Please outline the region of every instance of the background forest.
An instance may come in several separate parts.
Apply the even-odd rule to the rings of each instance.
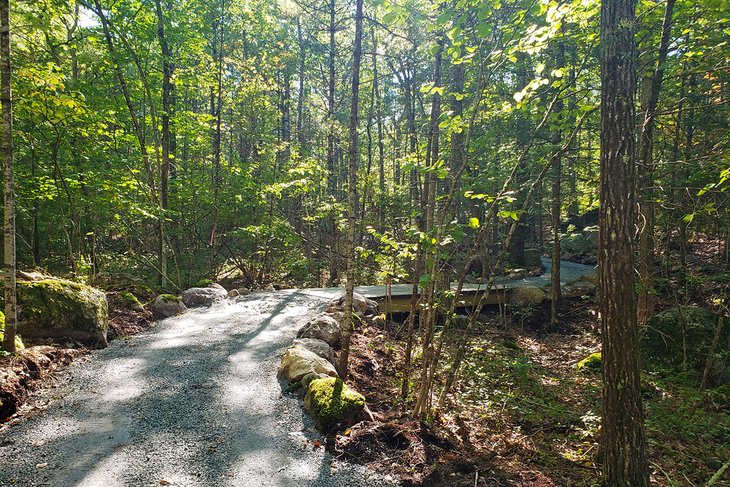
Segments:
[[[70,2],[45,0],[16,3],[12,9],[19,260],[21,265],[91,276],[125,274],[176,289],[232,269],[240,271],[250,286],[286,280],[315,285],[338,283],[344,268],[350,83],[353,61],[353,5],[346,2],[163,1]],[[598,1],[558,2],[545,0],[512,3],[464,1],[450,3],[373,1],[365,5],[359,114],[360,148],[357,162],[359,282],[409,281],[418,243],[436,242],[447,272],[475,254],[486,272],[483,251],[503,242],[511,219],[521,220],[509,250],[514,265],[525,266],[524,246],[549,254],[550,228],[585,222],[574,219],[597,207],[599,131]],[[700,231],[722,238],[730,231],[726,193],[728,137],[728,4],[720,0],[641,2],[637,13],[641,76],[637,130],[643,129],[640,169],[643,253],[668,257],[667,248],[686,249],[688,234]],[[663,259],[660,268],[679,264]],[[665,38],[661,25],[670,21]]]
[[[347,286],[338,372],[347,379],[354,284],[413,284],[410,312],[372,322],[376,338],[353,334],[352,379],[372,395],[375,412],[391,414],[390,408],[461,434],[458,414],[449,417],[448,402],[459,404],[476,427],[463,443],[480,434],[498,442],[524,428],[544,452],[571,431],[558,457],[572,461],[565,474],[579,485],[596,480],[598,423],[597,377],[586,378],[570,364],[598,349],[596,322],[600,315],[616,346],[617,369],[604,368],[603,385],[624,384],[615,370],[633,368],[636,423],[641,424],[641,396],[647,398],[649,451],[661,464],[652,464],[652,479],[682,474],[691,483],[726,468],[728,328],[723,329],[730,281],[730,110],[730,4],[724,0],[639,0],[636,10],[637,84],[633,86],[633,66],[610,74],[614,38],[601,31],[599,0],[357,0],[73,0],[37,0],[10,4],[18,266],[72,277],[110,291],[143,289],[144,297],[224,280],[238,288]],[[541,274],[550,259],[553,289],[538,300],[483,310],[483,297],[468,318],[456,315],[457,300],[448,283],[492,285],[496,276],[520,277]],[[652,329],[656,312],[670,312],[681,343],[668,362],[657,366],[642,334],[644,373],[640,378],[637,328]],[[561,300],[561,259],[602,266],[599,287],[604,290],[599,314],[588,296],[597,286],[583,281]],[[602,213],[601,228],[626,229],[617,245],[598,245],[599,184],[636,190],[636,225],[632,205],[619,203]],[[602,163],[634,144],[637,167],[623,174]],[[396,365],[376,386],[364,366],[383,358]],[[482,402],[500,397],[502,430],[490,423]],[[669,447],[673,424],[696,449],[689,453]],[[619,96],[626,85],[633,94],[637,116],[605,95]],[[622,422],[605,414],[625,409],[605,405],[613,395],[604,393],[604,429]],[[616,129],[600,117],[602,111],[631,121]],[[619,5],[633,16],[633,2],[606,2],[604,14]],[[690,326],[698,312],[708,325],[695,336]],[[552,458],[535,460],[558,479]],[[649,347],[668,348],[662,330]],[[555,382],[569,391],[567,400],[550,388]],[[570,425],[566,431],[551,423],[557,416]],[[611,281],[613,269],[629,270]],[[636,287],[632,281],[636,240]],[[504,369],[512,374],[505,393]]]

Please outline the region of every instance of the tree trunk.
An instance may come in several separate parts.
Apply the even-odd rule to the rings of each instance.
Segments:
[[[338,371],[343,380],[347,380],[350,340],[353,329],[353,299],[355,275],[355,247],[357,190],[358,142],[358,119],[360,70],[362,47],[363,0],[357,0],[356,7],[354,49],[353,58],[352,93],[349,130],[348,204],[348,219],[346,285],[341,349],[338,366]]]
[[[634,234],[636,190],[636,149],[634,93],[636,89],[635,0],[615,0],[602,3],[601,18],[601,149],[599,247],[599,305],[601,320],[603,376],[603,412],[601,446],[604,455],[603,474],[605,486],[649,487],[649,471],[646,453],[640,380],[639,345],[634,282]]]
[[[553,245],[551,255],[551,315],[550,322],[554,327],[558,322],[558,305],[561,298],[561,244],[560,239],[561,205],[562,154],[558,150],[551,159],[552,180],[551,189],[551,221]],[[556,63],[558,69],[563,69],[565,62],[565,44],[561,41],[557,48]],[[563,110],[563,102],[560,98],[556,103],[556,112],[560,118],[564,117]],[[561,138],[561,129],[555,133],[555,138],[559,142]],[[542,235],[542,225],[540,231]]]
[[[297,138],[300,156],[305,155],[305,136],[303,128],[305,89],[305,84],[306,54],[302,30],[301,15],[297,19],[297,36],[299,48],[299,53],[300,57],[299,61],[297,111]]]
[[[216,40],[217,46],[217,86],[215,98],[215,110],[214,115],[215,125],[213,141],[213,220],[211,228],[209,243],[211,250],[211,257],[215,258],[217,243],[217,231],[219,216],[219,199],[221,180],[221,142],[222,120],[222,106],[224,39],[224,26],[226,7],[225,0],[221,0],[220,7],[220,16],[218,20],[218,29],[213,33],[218,36]],[[213,106],[213,98],[211,98],[211,103]]]
[[[166,211],[168,207],[168,183],[170,171],[171,147],[170,126],[172,77],[171,50],[167,42],[165,34],[164,21],[161,0],[155,0],[157,20],[157,32],[163,58],[162,112],[161,116],[162,134],[162,161],[160,175],[160,212],[158,224],[159,238],[158,260],[159,259],[161,285],[164,290],[168,286],[167,265],[166,224]]]
[[[412,413],[412,417],[424,417],[428,412],[434,374],[434,341],[436,314],[436,291],[435,287],[440,267],[442,225],[435,229],[435,210],[438,181],[432,172],[427,172],[424,178],[424,186],[422,196],[422,212],[425,216],[425,225],[422,230],[428,234],[434,236],[435,242],[432,248],[428,249],[427,270],[429,277],[426,287],[423,291],[421,296],[422,310],[420,314],[421,344],[423,352],[419,390]],[[438,161],[439,153],[439,136],[438,121],[441,111],[441,95],[436,91],[433,96],[431,109],[425,166],[430,169]],[[441,88],[441,74],[444,39],[439,37],[435,60],[434,75],[434,88]]]
[[[15,188],[13,174],[12,113],[11,74],[10,39],[9,0],[0,0],[0,74],[1,78],[0,95],[2,106],[2,119],[3,127],[2,136],[3,158],[4,208],[4,275],[5,323],[3,349],[9,352],[15,352],[15,337],[17,328],[16,311],[16,251],[15,228]]]
[[[641,182],[641,202],[640,206],[641,218],[640,224],[642,229],[639,241],[639,248],[638,269],[640,277],[640,283],[638,297],[638,323],[644,323],[654,314],[655,300],[652,290],[655,259],[654,226],[655,217],[654,172],[655,167],[652,158],[655,118],[669,45],[673,11],[675,0],[667,0],[663,22],[662,32],[655,69],[650,78],[646,79],[644,84],[647,92],[644,96],[643,121],[640,134],[638,166],[642,175]]]
[[[335,37],[336,25],[335,21],[336,5],[335,0],[329,0],[329,24],[328,28],[329,36],[327,111],[327,194],[332,199],[328,202],[332,204],[339,199],[336,181],[337,180],[335,162],[335,118],[334,114],[335,106],[335,64],[336,48]],[[338,279],[338,270],[337,247],[338,239],[337,224],[334,207],[330,211],[328,220],[325,224],[328,228],[327,232],[329,244],[330,284],[335,286]]]

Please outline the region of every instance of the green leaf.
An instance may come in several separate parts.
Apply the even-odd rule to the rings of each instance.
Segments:
[[[471,217],[470,219],[469,217],[469,224],[468,222],[469,227],[473,229],[477,229],[480,228],[480,223],[479,219],[475,217]]]

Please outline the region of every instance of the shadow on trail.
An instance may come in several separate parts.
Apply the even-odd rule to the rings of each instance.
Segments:
[[[352,485],[352,480],[334,478],[328,455],[311,447],[313,436],[305,431],[310,424],[294,398],[283,396],[275,373],[280,352],[289,345],[298,328],[325,305],[326,300],[295,291],[253,295],[204,310],[195,310],[158,324],[156,329],[99,353],[72,383],[76,388],[69,396],[54,403],[44,416],[34,418],[0,435],[0,454],[5,460],[0,476],[0,484],[72,486],[156,485],[161,479],[175,485],[206,486],[261,486]],[[30,456],[22,451],[32,447]]]

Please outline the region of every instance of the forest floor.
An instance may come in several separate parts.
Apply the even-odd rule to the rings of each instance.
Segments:
[[[351,383],[365,395],[378,423],[363,423],[330,440],[329,446],[336,454],[400,478],[404,485],[443,486],[598,486],[601,473],[598,439],[601,411],[601,368],[578,370],[577,363],[600,348],[596,305],[593,296],[562,301],[559,326],[549,330],[549,303],[531,310],[509,310],[506,325],[495,308],[480,316],[483,326],[469,337],[471,346],[461,372],[460,381],[444,406],[425,423],[411,420],[400,409],[404,334],[404,322],[392,321],[380,329],[370,325],[360,330],[353,343]],[[702,486],[730,457],[730,383],[701,390],[695,375],[650,366],[641,374],[652,482],[656,485]],[[692,288],[680,297],[676,291],[680,287],[673,276],[658,283],[674,290],[657,303],[658,310],[682,304],[695,304],[712,309],[711,302],[728,280],[717,261],[717,242],[701,238],[694,242],[687,260]],[[450,339],[457,343],[464,330],[454,330]],[[719,485],[730,485],[730,476],[726,475]]]
[[[546,329],[549,313],[547,305],[530,310],[508,310],[510,321],[504,325],[496,309],[488,310],[480,319],[486,324],[471,335],[471,347],[460,380],[444,408],[425,423],[413,421],[401,413],[399,405],[404,325],[393,321],[381,328],[366,326],[354,337],[351,382],[365,395],[377,421],[362,423],[327,440],[328,450],[349,462],[367,464],[370,468],[408,485],[441,486],[596,486],[600,476],[598,442],[601,379],[599,370],[577,370],[576,363],[600,348],[594,298],[579,298],[562,302],[561,322],[557,329]],[[662,369],[642,374],[652,481],[657,485],[702,485],[730,456],[730,386],[699,390],[695,378]],[[88,354],[85,350],[41,344],[13,357],[0,358],[0,384],[12,394],[2,396],[3,404],[20,408],[17,413],[4,411],[3,419],[10,418],[0,432],[42,415],[59,399],[67,381],[66,374],[55,374],[75,358]],[[682,302],[708,305],[726,280],[716,259],[717,241],[696,240],[687,259],[694,288],[692,296],[681,296]],[[110,336],[120,338],[110,348],[133,349],[136,345],[124,337],[147,330],[152,324],[147,313],[131,312],[112,306]],[[319,444],[305,427],[299,448],[314,452]],[[676,294],[659,302],[659,309],[676,305]],[[89,370],[96,358],[84,356],[80,367]],[[33,400],[21,406],[31,392],[39,389]],[[0,448],[16,445],[0,438]],[[31,440],[30,445],[42,446],[46,440]],[[281,309],[274,305],[268,323]],[[210,322],[218,326],[221,317],[213,315]],[[333,461],[328,470],[344,464]],[[676,287],[670,278],[666,287]]]
[[[413,421],[400,412],[398,403],[402,373],[402,327],[391,324],[383,328],[365,327],[354,341],[352,383],[364,393],[379,423],[363,423],[331,441],[333,450],[349,460],[364,463],[381,472],[399,477],[405,485],[443,486],[596,486],[600,479],[598,438],[601,410],[601,370],[577,369],[576,364],[600,348],[593,300],[565,300],[561,309],[564,319],[558,330],[546,331],[537,323],[549,323],[549,309],[540,308],[521,326],[485,326],[471,337],[471,350],[465,362],[459,384],[446,405],[427,424]],[[692,381],[668,374],[643,374],[643,385],[652,480],[656,485],[703,485],[730,456],[730,411],[728,407],[729,388],[700,391]]]

